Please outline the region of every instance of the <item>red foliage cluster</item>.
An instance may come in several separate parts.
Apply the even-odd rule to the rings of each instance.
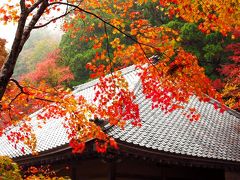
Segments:
[[[240,43],[233,43],[235,44],[231,44],[226,47],[226,51],[231,51],[233,54],[229,57],[232,62],[233,63],[224,64],[220,70],[219,68],[220,73],[225,76],[224,81],[223,79],[224,86],[222,90],[223,98],[225,99],[225,103],[230,107],[234,109],[240,110]]]
[[[232,79],[232,82],[236,84],[240,84],[240,43],[233,43],[235,44],[231,44],[226,47],[226,51],[230,51],[233,52],[233,55],[229,57],[232,61],[233,63],[222,65],[222,69],[219,70],[221,73],[230,79]]]
[[[47,82],[49,84],[53,86],[55,86],[59,85],[64,82],[73,79],[73,75],[68,67],[59,66],[57,62],[57,61],[59,57],[59,50],[55,50],[47,55],[47,57],[42,61],[36,65],[36,69],[34,71],[24,75],[21,78],[21,80],[26,80],[32,82],[38,83],[43,80]]]
[[[126,123],[126,120],[131,120],[132,125],[140,126],[141,124],[139,115],[139,111],[138,104],[134,103],[135,96],[134,93],[129,91],[128,84],[125,78],[122,76],[120,71],[118,71],[108,76],[100,78],[100,82],[95,86],[95,90],[96,92],[94,100],[98,105],[99,103],[97,114],[98,112],[98,116],[104,119],[108,119],[109,123],[113,125],[117,125],[123,128]]]
[[[179,49],[174,60],[167,58],[165,60],[161,60],[159,63],[154,66],[139,66],[141,70],[139,74],[142,80],[143,92],[146,96],[146,98],[150,98],[152,101],[152,108],[160,108],[167,113],[179,109],[184,109],[189,100],[191,96],[197,96],[201,100],[208,101],[210,100],[207,96],[213,97],[221,101],[221,97],[212,87],[209,79],[204,75],[203,70],[198,64],[197,58],[191,54]],[[190,108],[190,113],[184,113],[188,119],[192,120],[198,120],[200,117],[195,108]]]
[[[85,148],[85,142],[78,142],[77,140],[73,139],[71,140],[70,141],[69,145],[73,148],[72,152],[75,153],[82,153]]]

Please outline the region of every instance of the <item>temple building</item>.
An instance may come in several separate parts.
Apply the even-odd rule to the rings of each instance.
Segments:
[[[140,81],[134,66],[122,69],[122,72],[136,96],[136,103],[139,105],[142,127],[137,127],[127,124],[123,131],[120,127],[112,126],[103,122],[99,122],[106,133],[117,141],[119,149],[108,149],[106,153],[97,153],[95,146],[94,139],[90,140],[86,143],[86,150],[81,154],[73,154],[61,119],[51,119],[41,128],[37,128],[36,118],[37,112],[31,116],[33,125],[37,138],[37,148],[38,156],[32,155],[31,151],[25,146],[25,154],[19,148],[15,149],[8,141],[7,137],[8,131],[0,138],[0,155],[6,155],[11,157],[19,164],[24,167],[46,165],[50,165],[56,172],[58,176],[67,176],[74,180],[183,180],[235,180],[240,179],[240,113],[229,109],[221,113],[213,107],[214,99],[209,102],[200,102],[197,97],[191,97],[188,105],[197,109],[201,115],[200,121],[190,121],[184,116],[182,110],[176,110],[167,114],[159,108],[152,109],[151,100],[145,98]],[[93,81],[77,86],[73,92],[75,96],[83,95],[88,101],[92,101],[94,94],[94,86],[99,80],[93,80]]]

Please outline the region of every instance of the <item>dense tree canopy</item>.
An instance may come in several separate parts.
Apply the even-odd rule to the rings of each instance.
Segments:
[[[229,107],[234,108],[239,110],[240,104],[240,43],[234,43],[236,44],[231,44],[227,46],[226,50],[228,51],[232,51],[233,52],[232,56],[229,57],[232,62],[227,63],[222,65],[222,68],[219,70],[221,74],[222,74],[225,76],[224,81],[225,82],[223,86],[222,93],[223,99],[225,99],[225,102]]]
[[[28,73],[34,70],[35,69],[35,65],[45,58],[46,55],[55,49],[59,48],[58,47],[60,36],[58,35],[46,28],[41,31],[33,31],[29,39],[26,43],[23,49],[20,54],[14,70],[14,74],[13,77],[18,79],[21,75]]]
[[[96,52],[101,52],[98,50],[93,48],[94,43],[93,41],[89,41],[89,38],[93,36],[101,36],[104,34],[104,30],[101,28],[94,28],[93,29],[92,24],[98,24],[100,20],[90,18],[90,16],[87,16],[87,21],[83,21],[82,19],[76,19],[72,20],[72,26],[74,26],[70,29],[68,28],[67,27],[66,32],[63,36],[60,44],[61,52],[61,63],[70,67],[74,75],[74,81],[70,84],[74,85],[78,85],[79,83],[83,83],[89,80],[90,76],[90,70],[86,68],[86,64],[90,62],[95,56]],[[77,31],[75,30],[78,29]]]
[[[20,79],[23,80],[38,84],[39,83],[42,81],[44,81],[48,84],[53,87],[56,87],[61,84],[69,82],[69,80],[73,79],[73,76],[68,67],[65,67],[58,65],[59,57],[59,50],[55,50],[47,54],[47,56],[41,62],[36,65],[35,70],[21,76]]]
[[[134,102],[135,96],[129,89],[126,81],[117,69],[133,64],[140,70],[139,75],[146,98],[152,99],[152,108],[160,108],[167,113],[179,109],[187,109],[187,116],[191,121],[199,120],[201,116],[195,108],[186,106],[191,96],[195,95],[202,101],[209,101],[211,97],[217,99],[220,103],[214,106],[222,112],[227,108],[223,104],[222,95],[213,88],[210,78],[206,76],[205,72],[215,80],[218,76],[226,82],[224,86],[223,95],[226,100],[230,95],[232,107],[239,108],[239,44],[240,18],[239,14],[240,8],[236,3],[230,0],[216,0],[207,2],[200,0],[167,0],[161,1],[151,0],[117,0],[113,2],[106,0],[94,0],[84,1],[70,0],[66,2],[62,0],[24,0],[10,1],[0,8],[0,20],[6,23],[14,21],[18,26],[12,48],[0,72],[1,119],[4,125],[0,130],[3,131],[5,127],[24,119],[20,132],[12,132],[8,138],[13,144],[23,140],[35,153],[36,139],[27,115],[38,109],[43,108],[38,116],[40,120],[45,121],[49,118],[64,118],[70,142],[74,152],[83,152],[85,145],[85,141],[91,138],[96,138],[97,152],[105,152],[108,145],[117,148],[115,141],[106,135],[94,121],[89,121],[90,115],[95,119],[102,118],[111,124],[123,127],[128,119],[135,126],[141,126],[138,107]],[[81,96],[76,100],[68,90],[52,88],[41,81],[36,88],[28,82],[19,82],[11,78],[19,55],[32,30],[43,27],[65,16],[63,27],[66,33],[61,46],[62,64],[70,66],[78,82],[85,81],[90,72],[92,78],[101,78],[96,87],[95,104],[90,104]],[[157,55],[158,59],[150,59],[151,55]],[[215,70],[222,67],[220,74]],[[228,59],[228,52],[233,54]],[[229,51],[223,51],[226,46]],[[86,63],[89,57],[91,62]],[[81,29],[83,24],[86,29]],[[85,70],[85,66],[90,70]]]

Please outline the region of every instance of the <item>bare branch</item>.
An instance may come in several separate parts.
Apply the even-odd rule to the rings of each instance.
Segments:
[[[142,43],[137,40],[132,36],[128,34],[119,28],[105,20],[96,14],[94,13],[81,8],[80,7],[76,5],[63,2],[52,2],[54,3],[50,3],[49,5],[60,4],[68,6],[73,7],[76,9],[78,9],[78,10],[91,15],[98,19],[104,23],[115,29],[125,36],[130,39],[134,42],[138,44],[144,45],[145,46],[150,47],[154,49],[158,49],[157,48],[151,45],[150,45],[143,43]]]
[[[32,28],[35,29],[41,28],[46,26],[52,22],[53,22],[67,15],[73,11],[74,10],[71,10],[57,17],[52,19],[46,23],[41,25],[35,26]]]
[[[24,92],[23,88],[24,87],[20,85],[18,81],[14,79],[10,79],[10,81],[14,82],[20,90],[22,92]]]
[[[69,14],[77,8],[74,8],[70,10],[68,10],[69,8],[68,4],[67,6],[65,12],[65,13],[57,17],[52,19],[46,23],[41,25],[35,26],[34,25],[33,29],[38,29],[46,26],[52,22],[53,22],[59,19],[64,17],[65,16]],[[83,0],[79,1],[79,2],[78,6],[84,1]],[[49,6],[53,5],[56,3],[52,3],[50,4],[49,5]],[[68,3],[68,1],[66,2]]]
[[[113,73],[113,68],[112,57],[111,59],[109,48],[110,50],[109,45],[109,38],[107,30],[107,27],[105,23],[104,24],[104,29],[106,37],[106,45],[107,53],[110,63],[110,70],[112,75]]]
[[[28,9],[29,10],[29,14],[30,13],[35,9],[42,3],[43,3],[44,0],[39,0]]]

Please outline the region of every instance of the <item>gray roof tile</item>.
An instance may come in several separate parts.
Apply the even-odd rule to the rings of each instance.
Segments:
[[[117,127],[108,127],[107,133],[118,140],[143,147],[167,152],[193,156],[235,161],[240,162],[240,132],[238,128],[240,125],[240,115],[233,115],[231,111],[225,111],[224,113],[220,113],[209,103],[200,102],[194,95],[190,100],[189,107],[196,107],[201,115],[201,119],[195,122],[191,122],[182,115],[182,110],[177,110],[169,114],[166,114],[159,109],[152,109],[150,100],[145,98],[136,72],[134,66],[123,69],[122,72],[130,85],[130,89],[134,89],[137,98],[135,102],[139,104],[140,112],[140,116],[142,123],[142,127],[133,127],[130,123],[126,125],[125,129],[123,130]],[[62,123],[61,119],[47,121],[47,123],[40,129],[36,127],[36,112],[32,117],[32,123],[37,136],[37,151],[40,152],[55,148],[68,143],[67,135]],[[93,101],[94,91],[93,87],[99,80],[94,80],[85,84],[77,86],[73,92],[77,96],[82,95],[89,101]],[[24,155],[19,149],[15,149],[12,145],[10,145],[5,134],[0,139],[0,155],[7,155],[11,157],[18,157]],[[30,154],[32,152],[25,146],[25,155]],[[21,142],[18,146],[24,146]],[[19,127],[13,127],[13,129],[17,129]]]
[[[191,122],[181,115],[181,110],[177,110],[170,114],[165,114],[159,109],[152,110],[150,100],[143,98],[144,96],[142,92],[138,92],[137,100],[136,101],[139,105],[142,123],[142,128],[128,128],[133,125],[128,124],[123,134],[118,127],[115,127],[108,133],[117,139],[124,141],[126,139],[127,142],[150,148],[173,153],[185,154],[194,156],[228,160],[240,162],[240,151],[239,147],[240,139],[239,133],[236,131],[236,127],[240,125],[240,118],[233,115],[228,111],[223,112],[225,113],[220,113],[209,103],[200,102],[196,97],[192,97],[189,103],[189,106],[197,108],[202,115],[201,120],[195,122]],[[128,134],[130,138],[126,138]],[[139,137],[136,139],[132,137]],[[140,87],[139,91],[142,91]],[[114,134],[110,133],[114,132]]]

